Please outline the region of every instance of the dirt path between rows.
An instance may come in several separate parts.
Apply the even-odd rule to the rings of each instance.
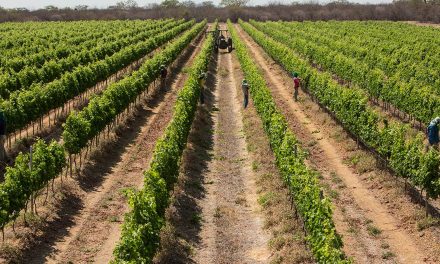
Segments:
[[[195,254],[193,259],[195,263],[267,263],[270,255],[268,248],[268,236],[263,230],[263,219],[257,201],[255,178],[250,162],[243,131],[242,117],[239,108],[241,103],[236,100],[235,78],[231,53],[220,53],[218,63],[218,71],[219,77],[216,87],[215,95],[216,99],[215,107],[219,110],[213,115],[214,128],[213,151],[213,159],[209,161],[203,177],[205,183],[212,183],[206,186],[206,195],[200,202],[202,225],[201,223],[200,240],[196,247]]]
[[[148,168],[155,144],[171,119],[178,92],[185,82],[187,75],[181,68],[190,66],[195,56],[200,50],[202,41],[197,41],[196,45],[192,45],[185,57],[175,70],[180,72],[165,93],[159,91],[159,95],[149,99],[140,106],[136,113],[132,123],[123,129],[123,134],[111,148],[102,150],[104,154],[101,159],[89,161],[81,175],[77,180],[81,189],[78,195],[82,207],[79,211],[71,220],[72,225],[64,227],[65,234],[58,237],[56,241],[47,241],[33,250],[34,253],[38,251],[43,253],[36,254],[28,253],[25,263],[64,263],[68,262],[75,263],[88,263],[92,261],[98,263],[108,263],[112,257],[112,252],[120,236],[120,229],[124,214],[127,210],[127,202],[122,191],[127,188],[140,188],[143,183],[142,172]],[[91,187],[86,183],[89,178],[98,180]]]
[[[292,99],[289,87],[279,75],[274,72],[265,59],[262,51],[238,25],[237,28],[240,35],[247,45],[249,46],[256,61],[265,73],[268,83],[274,94],[279,94],[274,96],[277,101],[282,100],[286,108],[282,110],[288,113],[288,119],[294,118],[297,122],[301,122],[301,127],[310,137],[314,138],[316,146],[319,150],[321,158],[316,160],[311,160],[316,166],[318,171],[326,175],[330,171],[335,172],[342,180],[346,186],[354,200],[355,205],[361,209],[363,214],[377,227],[381,230],[384,239],[389,245],[391,249],[397,256],[398,261],[402,263],[422,263],[424,258],[420,250],[414,242],[412,238],[408,233],[401,229],[398,220],[389,213],[386,206],[382,205],[363,183],[356,174],[344,161],[331,139],[320,130],[321,124],[317,124],[313,117],[309,116],[304,112],[299,103],[295,103]],[[369,258],[362,260],[357,258],[357,261],[367,263],[373,261]],[[354,246],[344,240],[346,248]],[[353,253],[355,250],[346,250]],[[293,128],[294,131],[299,128]]]
[[[406,21],[406,23],[419,26],[425,26],[437,28],[440,28],[440,24],[426,22],[412,21]]]

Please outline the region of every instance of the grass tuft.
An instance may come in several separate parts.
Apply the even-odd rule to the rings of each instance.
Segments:
[[[382,259],[386,259],[387,260],[395,257],[395,254],[389,251],[385,252],[382,254]]]
[[[422,219],[417,222],[417,227],[418,231],[421,231],[428,228],[435,226],[440,226],[440,219],[437,219],[430,216],[427,217]]]
[[[370,235],[375,237],[379,236],[382,232],[380,229],[375,226],[371,224],[370,223],[367,227],[367,230]]]

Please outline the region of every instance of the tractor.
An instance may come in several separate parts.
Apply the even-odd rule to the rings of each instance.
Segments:
[[[205,32],[208,33],[212,33],[214,34],[215,42],[215,50],[217,53],[220,49],[224,50],[227,49],[228,53],[232,52],[233,48],[232,43],[232,39],[229,35],[229,33],[227,29],[223,29],[215,28],[217,29],[210,31]]]

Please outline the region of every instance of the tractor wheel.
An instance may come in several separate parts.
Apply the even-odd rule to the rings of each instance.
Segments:
[[[228,46],[228,52],[231,53],[233,49],[232,45]]]

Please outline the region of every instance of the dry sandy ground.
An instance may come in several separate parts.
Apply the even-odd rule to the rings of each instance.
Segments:
[[[406,23],[412,24],[414,25],[425,26],[436,27],[436,28],[440,27],[440,24],[431,23],[427,23],[415,21],[407,21]]]
[[[215,106],[218,110],[214,115],[214,128],[213,159],[208,163],[206,172],[205,181],[213,183],[208,185],[205,198],[200,203],[203,221],[200,234],[201,240],[196,247],[194,259],[195,263],[266,263],[269,257],[269,251],[267,250],[268,236],[263,230],[263,221],[257,203],[255,180],[255,176],[252,172],[243,132],[243,126],[239,109],[239,104],[236,99],[235,79],[232,68],[232,55],[228,53],[220,54],[218,65],[228,69],[229,74],[220,73],[215,95],[217,101]]]

